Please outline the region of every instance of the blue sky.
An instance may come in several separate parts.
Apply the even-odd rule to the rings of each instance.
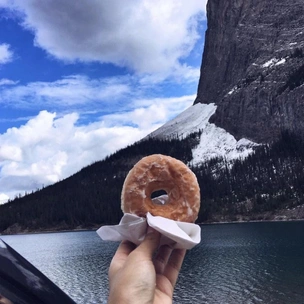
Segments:
[[[86,1],[64,0],[0,0],[0,203],[19,194],[23,194],[65,178],[78,171],[83,167],[110,154],[143,137],[180,113],[194,102],[197,88],[206,27],[205,7],[207,0],[135,0],[131,1],[117,0],[94,0]]]

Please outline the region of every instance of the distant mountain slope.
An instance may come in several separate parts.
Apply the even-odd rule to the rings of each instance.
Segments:
[[[192,149],[193,157],[190,164],[197,165],[213,158],[221,157],[231,160],[248,156],[258,144],[243,138],[237,141],[234,137],[223,129],[218,127],[208,122],[210,118],[215,112],[217,107],[214,103],[204,104],[199,103],[192,106],[176,117],[149,135],[148,138],[168,139],[173,138],[183,138],[194,132],[200,132],[200,140],[198,145]]]

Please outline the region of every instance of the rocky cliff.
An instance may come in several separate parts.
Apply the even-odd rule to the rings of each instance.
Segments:
[[[209,120],[234,135],[237,139],[244,138],[257,142],[269,142],[275,140],[283,129],[304,135],[304,7],[304,0],[287,1],[283,0],[209,0],[207,6],[208,28],[206,34],[202,65],[197,97],[194,103],[214,103],[218,106],[215,113]]]

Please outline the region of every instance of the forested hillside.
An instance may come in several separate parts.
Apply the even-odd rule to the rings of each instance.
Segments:
[[[231,169],[227,163],[223,166],[220,161],[215,159],[195,169],[202,188],[202,193],[203,206],[201,216],[202,221],[219,219],[232,220],[236,220],[240,215],[252,220],[261,219],[272,219],[272,215],[276,215],[278,210],[283,209],[291,209],[304,204],[304,147],[303,140],[299,137],[287,133],[283,133],[280,140],[271,146],[267,145],[261,146],[256,150],[254,154],[250,155],[245,159],[235,161]],[[267,213],[266,217],[262,214]]]
[[[71,229],[79,226],[88,227],[98,224],[111,223],[117,223],[121,217],[120,202],[120,196],[122,187],[125,177],[134,164],[144,156],[156,153],[160,153],[172,156],[186,162],[190,161],[192,157],[191,148],[195,143],[195,137],[199,135],[195,134],[182,141],[174,139],[168,141],[154,140],[151,139],[142,141],[123,149],[101,161],[94,163],[68,178],[55,184],[39,190],[24,197],[18,198],[4,205],[0,205],[0,232],[15,224],[14,230],[21,230],[52,229],[56,227],[59,229]]]
[[[160,153],[172,156],[181,160],[186,163],[191,163],[192,155],[191,149],[198,143],[200,133],[198,132],[181,141],[176,139],[166,141],[153,139],[142,141],[121,150],[102,161],[97,162],[83,169],[71,177],[21,198],[17,198],[4,205],[0,206],[0,231],[12,232],[60,229],[73,229],[77,227],[92,227],[97,225],[118,223],[122,215],[120,208],[120,195],[125,176],[134,164],[144,156],[156,153]],[[223,159],[214,159],[207,162],[198,167],[191,168],[197,176],[201,189],[201,197],[202,207],[199,214],[198,222],[225,220],[235,220],[243,216],[247,219],[260,219],[263,213],[274,214],[279,210],[292,208],[304,204],[304,145],[302,139],[284,132],[279,141],[271,146],[267,145],[258,147],[254,153],[245,159],[230,164]]]

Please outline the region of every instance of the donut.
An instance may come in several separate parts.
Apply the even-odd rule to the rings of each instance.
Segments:
[[[124,213],[128,213],[135,214],[141,217],[145,217],[148,212],[155,216],[160,216],[178,221],[194,223],[197,218],[200,206],[200,189],[195,174],[182,162],[172,157],[159,154],[155,154],[143,158],[130,170],[124,182],[121,195],[121,208]],[[151,199],[152,193],[161,190],[165,191],[168,195],[159,197],[159,199]]]

